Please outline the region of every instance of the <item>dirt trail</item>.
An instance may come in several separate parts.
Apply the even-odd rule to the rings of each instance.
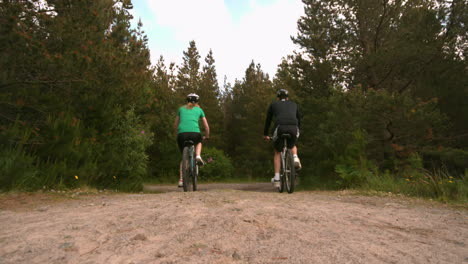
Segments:
[[[148,186],[147,189],[159,193],[129,194],[102,193],[57,199],[55,195],[44,194],[26,195],[0,195],[0,263],[176,263],[468,263],[468,212],[463,209],[454,209],[435,203],[400,197],[371,197],[354,195],[343,192],[297,192],[290,195],[276,193],[269,184],[214,184],[202,185],[199,192],[185,193],[173,186]]]

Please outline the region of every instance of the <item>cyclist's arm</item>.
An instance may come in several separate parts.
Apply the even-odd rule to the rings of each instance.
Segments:
[[[174,123],[174,135],[178,135],[177,134],[178,127],[180,120],[179,116],[176,116]]]
[[[202,117],[201,120],[202,120],[205,131],[205,137],[208,138],[210,137],[210,130],[207,119],[205,118],[207,117]]]
[[[264,136],[267,136],[268,135],[268,131],[270,126],[273,114],[272,107],[272,105],[270,105],[268,109],[267,115],[264,128]]]
[[[298,127],[300,130],[301,126],[301,114],[298,107],[297,106],[296,116],[298,123]]]

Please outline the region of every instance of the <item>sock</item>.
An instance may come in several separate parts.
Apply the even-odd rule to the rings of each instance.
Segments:
[[[294,153],[293,158],[298,158],[298,156],[299,155],[295,154]]]
[[[196,156],[197,159],[201,159],[201,156],[199,155]]]
[[[279,173],[275,173],[274,179],[279,181],[280,179],[280,174]]]

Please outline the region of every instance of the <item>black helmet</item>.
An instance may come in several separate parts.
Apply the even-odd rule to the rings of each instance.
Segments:
[[[288,96],[288,91],[285,89],[281,89],[277,91],[277,97],[282,98],[287,98]]]
[[[191,94],[188,94],[186,98],[187,102],[196,103],[199,101],[199,97],[198,95],[194,93],[189,93]]]

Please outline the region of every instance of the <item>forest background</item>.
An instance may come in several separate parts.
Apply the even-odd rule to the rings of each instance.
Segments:
[[[201,172],[201,181],[268,181],[273,173],[271,144],[261,141],[267,106],[275,99],[275,90],[282,88],[290,91],[290,99],[298,103],[303,117],[299,147],[303,168],[300,175],[302,189],[359,188],[452,200],[468,200],[468,131],[467,2],[462,0],[364,0],[303,0],[305,14],[297,21],[298,31],[291,39],[301,50],[284,56],[274,77],[264,73],[260,64],[246,65],[245,77],[232,83],[218,84],[214,55],[211,51],[202,59],[193,40],[182,54],[183,64],[166,63],[162,55],[156,65],[151,65],[146,37],[141,22],[136,29],[131,27],[131,0],[86,0],[74,1],[2,0],[0,8],[0,190],[66,189],[86,186],[127,191],[141,191],[144,181],[177,183],[179,156],[173,131],[174,117],[189,92],[197,92],[211,127],[211,140],[205,143],[203,154],[208,163]]]

